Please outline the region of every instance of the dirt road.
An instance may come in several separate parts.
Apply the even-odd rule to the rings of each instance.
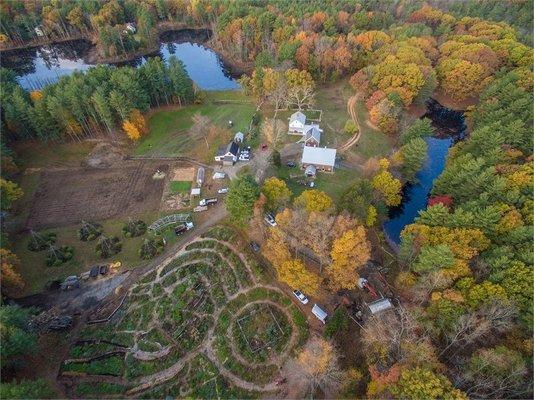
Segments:
[[[355,94],[354,96],[350,97],[347,103],[347,111],[352,119],[356,125],[358,129],[357,133],[339,148],[339,151],[344,151],[348,149],[355,144],[359,142],[362,132],[361,126],[357,118],[355,110],[355,102],[359,99],[359,95]]]

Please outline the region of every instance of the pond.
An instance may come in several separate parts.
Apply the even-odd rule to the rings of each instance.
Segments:
[[[406,225],[413,223],[420,211],[426,209],[429,195],[432,189],[434,180],[439,176],[445,167],[448,152],[453,143],[464,138],[466,127],[463,112],[449,109],[441,105],[435,99],[430,99],[427,103],[427,112],[423,117],[429,118],[436,129],[436,135],[425,139],[428,145],[428,156],[424,166],[417,174],[417,183],[406,185],[403,189],[403,199],[400,206],[390,209],[390,219],[382,225],[391,244],[395,247],[400,244],[400,234]]]
[[[84,39],[70,42],[15,51],[3,52],[0,61],[1,66],[14,70],[22,87],[29,90],[38,89],[48,84],[56,82],[60,77],[72,74],[76,70],[81,71],[86,70],[95,64],[85,62],[92,48],[92,44]],[[207,37],[208,33],[185,30],[169,32],[162,35],[158,52],[126,62],[115,64],[138,66],[143,64],[150,57],[160,56],[165,61],[173,54],[183,62],[189,75],[199,88],[206,90],[234,90],[240,88],[237,82],[230,74],[229,69],[225,67],[217,53],[201,44]]]

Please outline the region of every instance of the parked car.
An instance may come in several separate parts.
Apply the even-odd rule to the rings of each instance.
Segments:
[[[99,266],[95,266],[91,268],[89,275],[92,278],[96,278],[99,274],[99,270],[100,272]]]
[[[311,188],[314,188],[315,187],[315,183],[316,182],[313,181],[309,182],[308,186]]]
[[[303,304],[305,305],[306,304],[309,302],[308,298],[301,292],[298,290],[294,290],[293,293],[298,300]]]
[[[277,224],[275,220],[273,215],[269,213],[267,213],[266,215],[265,213],[264,219],[270,226],[275,227]]]
[[[62,282],[60,286],[61,290],[70,290],[75,289],[80,287],[80,284],[77,276],[69,276]]]
[[[222,188],[218,190],[218,194],[224,194],[228,193],[228,188]]]
[[[251,241],[250,244],[249,244],[252,250],[252,251],[257,252],[261,251],[260,250],[260,245],[256,242],[255,241]]]
[[[250,159],[248,155],[242,156],[244,155],[240,155],[238,159],[240,161],[250,161]]]
[[[193,209],[193,212],[201,212],[209,210],[207,206],[198,206]]]
[[[99,273],[102,275],[106,275],[109,271],[109,266],[107,265],[101,265],[99,268]]]
[[[288,161],[286,164],[287,167],[294,168],[296,165],[297,164],[293,161]]]

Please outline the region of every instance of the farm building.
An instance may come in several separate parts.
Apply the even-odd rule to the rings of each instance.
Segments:
[[[235,141],[231,141],[228,145],[220,147],[215,157],[215,161],[222,162],[223,165],[233,165],[237,161],[239,152],[239,145]]]
[[[305,170],[305,174],[310,177],[315,176],[317,171],[333,172],[335,163],[336,153],[336,149],[315,147],[305,146],[303,150],[301,162],[301,168]]]
[[[205,170],[203,167],[199,167],[197,171],[197,179],[196,181],[198,186],[201,187],[204,182],[205,178]]]
[[[306,129],[306,131],[303,137],[302,142],[303,142],[305,146],[316,147],[320,146],[321,134],[322,130],[320,129],[318,125],[305,125]]]
[[[289,127],[288,133],[291,134],[295,134],[302,135],[304,134],[304,130],[306,119],[306,115],[299,111],[297,111],[290,116]]]

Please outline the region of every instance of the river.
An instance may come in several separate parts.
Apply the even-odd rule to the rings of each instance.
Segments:
[[[400,206],[390,209],[389,215],[390,219],[384,223],[383,228],[394,248],[400,244],[400,234],[406,225],[413,223],[420,211],[426,209],[429,195],[432,189],[434,180],[439,176],[445,167],[448,152],[453,143],[464,138],[466,129],[465,119],[463,112],[449,109],[441,105],[435,99],[430,99],[427,103],[427,112],[423,117],[430,118],[436,131],[436,135],[425,139],[428,145],[428,157],[423,167],[416,175],[417,183],[406,185],[403,189],[403,199]]]
[[[0,65],[13,70],[17,74],[17,78],[22,87],[29,90],[41,88],[46,85],[57,81],[60,77],[71,75],[75,70],[82,71],[94,66],[85,61],[92,48],[92,44],[84,39],[75,41],[21,50],[2,52],[0,60]],[[228,68],[223,64],[219,56],[212,50],[202,45],[202,41],[207,40],[207,34],[184,30],[168,32],[161,37],[160,47],[158,52],[137,58],[131,61],[116,64],[138,66],[144,63],[150,57],[158,56],[165,60],[174,55],[183,62],[189,75],[198,87],[204,90],[234,90],[239,88],[237,81],[231,75]]]

